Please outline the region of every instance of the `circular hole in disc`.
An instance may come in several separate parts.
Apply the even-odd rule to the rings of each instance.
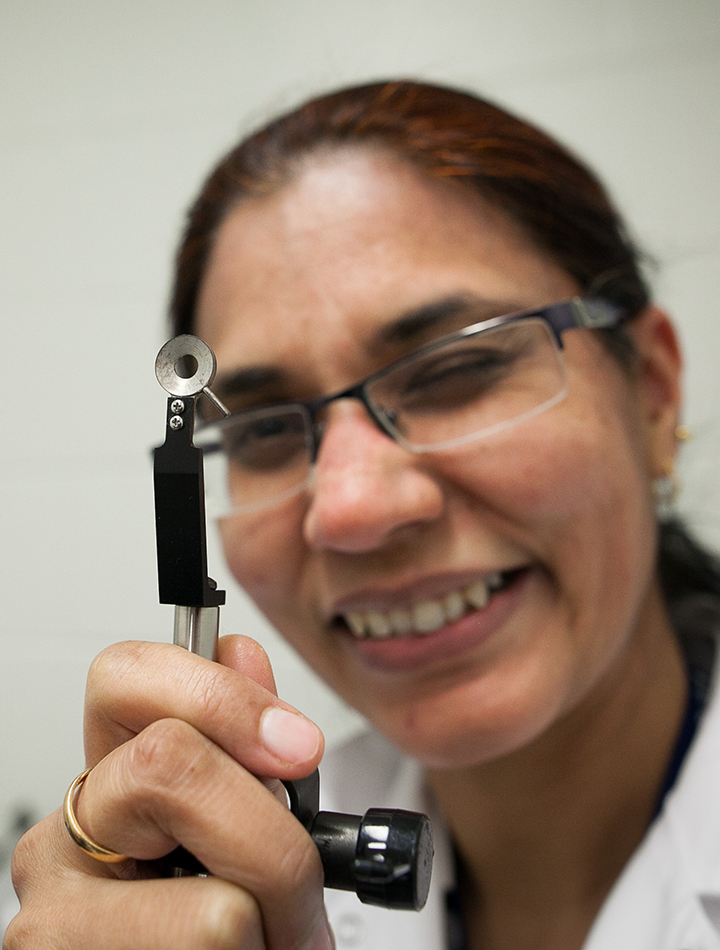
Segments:
[[[178,359],[175,364],[175,371],[178,376],[183,379],[190,379],[198,372],[198,362],[196,358],[189,354],[185,354]]]

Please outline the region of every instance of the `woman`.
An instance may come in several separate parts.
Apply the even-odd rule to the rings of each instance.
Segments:
[[[711,894],[720,894],[720,827],[713,836],[711,796],[720,779],[708,750],[719,714],[707,696],[719,585],[713,564],[672,524],[659,531],[655,506],[672,486],[678,437],[680,354],[671,321],[649,301],[633,250],[605,193],[586,169],[543,133],[471,95],[400,81],[349,89],[309,103],[240,144],[216,169],[193,207],[179,254],[173,305],[175,330],[201,335],[218,356],[216,391],[236,415],[225,425],[232,513],[221,522],[226,558],[237,579],[301,655],[384,736],[363,737],[323,766],[323,779],[343,808],[431,803],[442,856],[428,910],[416,917],[374,910],[350,923],[343,895],[326,895],[339,945],[433,948],[452,945],[485,950],[720,947]],[[89,775],[75,800],[76,817],[87,836],[132,860],[102,865],[78,850],[55,814],[25,838],[16,858],[16,883],[24,908],[6,936],[6,948],[331,948],[317,852],[302,827],[254,776],[294,779],[309,774],[322,758],[322,737],[314,725],[276,697],[269,662],[254,642],[235,636],[221,642],[221,667],[165,645],[129,643],[100,655],[89,677],[85,738]],[[181,843],[214,873],[209,879],[158,880],[150,863]]]

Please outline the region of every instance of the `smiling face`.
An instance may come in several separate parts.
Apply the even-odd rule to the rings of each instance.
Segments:
[[[225,553],[234,575],[270,620],[327,682],[397,744],[430,765],[459,767],[520,748],[603,690],[612,691],[668,628],[654,581],[655,532],[649,486],[658,459],[671,443],[673,386],[632,382],[590,330],[572,330],[563,335],[570,395],[541,415],[457,451],[413,455],[379,431],[356,399],[331,404],[311,488],[280,505],[222,522]],[[456,329],[453,301],[469,300],[488,317],[567,299],[578,292],[573,280],[530,242],[516,224],[461,186],[432,180],[381,152],[350,150],[315,157],[286,185],[268,197],[245,199],[232,211],[220,229],[201,290],[196,331],[215,350],[219,368],[217,393],[234,407],[313,397],[342,389],[430,339]],[[251,368],[242,397],[223,389],[223,381]]]

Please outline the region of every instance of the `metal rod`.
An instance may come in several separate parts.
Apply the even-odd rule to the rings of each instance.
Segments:
[[[212,661],[217,661],[217,645],[219,630],[219,607],[199,607],[175,605],[174,621],[173,642],[189,651]]]

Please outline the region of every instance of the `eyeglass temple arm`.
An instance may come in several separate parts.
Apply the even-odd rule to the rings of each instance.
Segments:
[[[559,345],[563,346],[561,335],[564,330],[575,328],[602,329],[616,326],[623,316],[623,309],[616,303],[600,298],[587,298],[575,297],[568,301],[547,306],[543,310],[543,315],[554,333]]]

